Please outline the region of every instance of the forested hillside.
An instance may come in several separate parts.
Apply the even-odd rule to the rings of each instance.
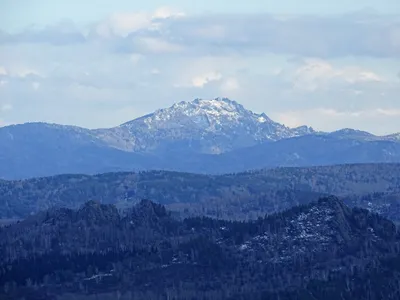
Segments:
[[[5,218],[23,218],[33,213],[53,207],[64,207],[75,208],[92,199],[106,204],[115,204],[119,208],[126,208],[142,199],[151,199],[166,206],[170,209],[179,212],[182,216],[203,215],[229,219],[254,219],[267,213],[271,213],[318,199],[322,195],[333,194],[342,198],[347,204],[368,208],[387,216],[396,222],[400,217],[400,200],[400,164],[363,164],[320,167],[268,169],[243,173],[216,176],[174,172],[156,171],[133,173],[110,173],[92,176],[86,175],[65,175],[17,181],[0,181],[0,217]]]
[[[93,201],[87,203],[77,210],[55,209],[33,216],[19,223],[0,229],[0,299],[99,299],[250,299],[299,299],[364,299],[398,299],[400,295],[398,280],[400,276],[400,238],[393,223],[377,215],[358,208],[350,209],[335,197],[328,197],[315,202],[249,222],[222,221],[204,217],[190,218],[180,221],[174,219],[164,207],[149,201],[142,201],[125,215],[121,215],[113,205],[102,205]]]

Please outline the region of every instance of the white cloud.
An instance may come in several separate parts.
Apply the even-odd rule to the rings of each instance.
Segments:
[[[150,28],[152,24],[151,20],[147,14],[143,13],[117,13],[110,16],[108,20],[108,24],[101,24],[101,26],[107,26],[106,28],[112,33],[116,35],[127,36],[128,34],[144,28]],[[107,32],[107,36],[111,33]]]
[[[179,45],[160,38],[146,37],[144,38],[139,38],[136,42],[137,46],[138,44],[142,50],[148,52],[157,54],[166,53],[174,53],[183,51],[183,47]]]
[[[34,90],[38,90],[40,87],[40,83],[38,82],[32,82],[32,87]]]
[[[0,66],[0,75],[7,75],[7,70],[4,68],[6,67]]]
[[[85,85],[77,83],[72,83],[74,84],[69,85],[67,89],[69,95],[72,99],[80,101],[99,103],[100,102],[107,102],[112,101],[115,97],[116,92],[118,89],[115,90],[111,88],[91,86],[89,85]]]
[[[279,122],[285,125],[286,126],[293,128],[304,125],[302,123],[301,115],[300,117],[299,113],[289,112],[286,112],[282,113],[277,113],[273,115],[274,119]]]
[[[213,71],[211,72],[194,77],[191,81],[192,86],[201,88],[205,86],[207,84],[214,81],[218,81],[221,80],[222,76],[221,72]]]
[[[350,83],[367,82],[381,82],[385,80],[382,77],[371,71],[365,70],[355,67],[351,67],[349,68],[345,68],[341,70],[341,74],[339,76],[343,78],[345,80]]]
[[[176,18],[183,17],[186,15],[185,13],[178,10],[174,9],[170,7],[161,7],[157,9],[156,10],[152,15],[152,19],[161,19]]]
[[[130,61],[135,65],[139,63],[139,62],[145,58],[145,56],[141,54],[135,53],[134,53],[130,55]]]
[[[225,27],[221,25],[203,25],[205,26],[200,25],[199,28],[195,29],[193,33],[197,36],[199,37],[217,39],[221,39],[225,37],[227,33],[227,31]]]
[[[400,109],[382,109],[380,108],[376,110],[376,113],[381,115],[393,117],[400,116]]]
[[[0,111],[4,112],[12,110],[12,108],[13,108],[11,104],[4,104],[0,107]]]
[[[224,92],[231,92],[239,89],[240,87],[238,80],[235,78],[226,78],[228,79],[224,80],[221,86],[221,90]]]
[[[38,71],[31,69],[27,69],[23,68],[21,69],[13,70],[10,74],[15,76],[22,77],[26,77],[32,75],[41,77],[42,76]]]
[[[363,68],[353,66],[341,67],[336,67],[326,61],[319,59],[307,59],[304,64],[295,70],[290,76],[294,88],[309,91],[314,91],[318,89],[324,89],[333,84],[334,85],[338,83],[347,84],[352,84],[374,82],[381,82],[385,80],[382,77],[372,71],[363,69]]]
[[[22,65],[18,62],[16,62],[16,63],[10,66],[6,69],[7,68],[0,69],[0,75],[6,75],[11,77],[15,77],[24,78],[30,76],[34,76],[43,77],[43,75],[37,70],[33,68]]]
[[[172,41],[178,41],[182,45],[194,52],[223,54],[230,53],[245,53],[249,55],[259,54],[267,52],[312,57],[333,58],[354,56],[383,57],[400,58],[400,26],[398,15],[336,15],[322,17],[318,16],[277,16],[266,14],[240,14],[234,15],[224,14],[220,15],[212,14],[188,15],[165,6],[152,12],[141,11],[129,12],[115,12],[105,19],[85,29],[78,30],[76,26],[67,22],[48,26],[35,30],[30,29],[17,34],[0,34],[0,44],[44,43],[61,46],[66,45],[74,45],[91,42],[93,37],[101,38],[119,45],[126,36],[142,37],[148,34]]]
[[[132,33],[145,29],[148,30],[159,30],[163,24],[159,22],[166,19],[183,17],[186,14],[167,7],[162,7],[157,9],[154,13],[140,12],[121,12],[112,14],[105,20],[101,22],[95,27],[95,31],[99,36],[108,38],[114,36],[118,36],[125,37]]]

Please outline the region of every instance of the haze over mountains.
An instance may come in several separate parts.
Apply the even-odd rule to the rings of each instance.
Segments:
[[[113,128],[92,130],[71,126],[42,123],[28,123],[0,128],[0,179],[17,179],[68,173],[84,173],[89,174],[116,171],[159,169],[203,173],[220,173],[239,172],[256,168],[283,166],[301,166],[351,163],[400,162],[400,144],[399,134],[384,136],[376,136],[366,132],[350,129],[345,129],[330,133],[316,131],[308,126],[291,128],[273,121],[265,113],[257,114],[248,110],[238,103],[226,98],[218,98],[209,100],[199,99],[189,102],[181,102]]]

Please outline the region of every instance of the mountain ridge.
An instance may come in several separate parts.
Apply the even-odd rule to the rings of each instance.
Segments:
[[[247,109],[242,105],[235,101],[228,98],[219,97],[212,99],[205,99],[197,98],[192,101],[183,101],[176,103],[169,107],[155,110],[156,111],[123,123],[115,127],[91,129],[73,125],[64,125],[55,123],[39,122],[30,122],[19,124],[8,125],[0,128],[0,130],[7,130],[15,128],[21,128],[25,126],[39,126],[69,130],[82,135],[92,136],[94,142],[104,143],[105,145],[114,147],[120,150],[136,152],[147,148],[148,147],[131,145],[132,147],[125,146],[120,141],[116,144],[111,142],[113,134],[122,139],[127,138],[127,134],[131,134],[129,142],[135,143],[136,139],[135,134],[137,134],[136,128],[152,130],[159,128],[171,130],[189,125],[195,125],[200,127],[201,131],[206,132],[214,132],[220,130],[218,127],[229,126],[229,122],[236,121],[242,121],[247,119],[259,124],[265,124],[269,126],[270,133],[250,130],[244,134],[250,135],[254,134],[254,140],[259,142],[274,141],[311,134],[337,136],[343,138],[347,138],[356,136],[364,140],[375,140],[400,141],[399,137],[400,133],[396,133],[385,135],[376,135],[365,131],[349,128],[340,129],[330,132],[316,131],[311,127],[304,125],[291,128],[274,121],[268,117],[265,113],[255,113]],[[195,118],[187,121],[180,124],[176,119],[183,116]],[[239,148],[247,147],[250,145],[240,145]],[[210,151],[205,153],[215,154],[215,152]],[[226,149],[220,153],[228,151],[233,149]],[[166,122],[172,120],[172,125]],[[157,121],[162,123],[153,125]],[[205,124],[201,124],[204,120]]]
[[[369,163],[400,162],[400,141],[398,133],[381,137],[353,129],[344,129],[330,133],[317,131],[307,126],[290,128],[271,120],[265,113],[257,114],[244,108],[241,104],[226,98],[199,99],[189,102],[183,101],[112,128],[88,129],[75,126],[43,123],[38,122],[7,126],[0,128],[0,178],[7,179],[29,178],[67,173],[83,173],[90,174],[121,171],[133,171],[155,169],[217,174],[235,172],[241,172],[251,169],[285,166],[327,165],[349,163]]]
[[[89,129],[81,126],[45,122],[29,122],[18,124],[13,124],[1,127],[4,128],[34,124],[41,124],[41,125],[73,129],[80,131],[91,131],[93,132],[124,127],[129,127],[140,121],[154,117],[158,120],[160,116],[164,116],[164,121],[172,115],[179,112],[194,116],[195,115],[204,114],[208,117],[212,115],[216,116],[230,115],[231,119],[235,117],[238,118],[239,114],[246,115],[246,114],[257,119],[259,123],[266,123],[276,125],[289,130],[296,130],[303,131],[307,133],[332,134],[349,134],[358,133],[361,135],[385,139],[390,139],[392,138],[397,140],[400,133],[395,133],[384,135],[376,135],[362,130],[347,128],[338,129],[332,132],[316,131],[313,128],[306,125],[302,125],[295,127],[289,127],[274,121],[264,113],[255,113],[252,111],[247,109],[241,104],[228,98],[222,97],[218,97],[213,99],[197,98],[192,101],[183,101],[177,102],[168,107],[155,110],[155,111],[120,124],[114,127]],[[236,111],[229,111],[228,109],[229,108],[235,107]],[[218,115],[218,111],[221,113]]]

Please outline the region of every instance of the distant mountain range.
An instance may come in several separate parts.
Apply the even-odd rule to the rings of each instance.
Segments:
[[[199,99],[189,102],[181,102],[113,128],[92,130],[71,126],[42,123],[28,123],[0,128],[0,178],[15,179],[69,173],[84,173],[89,174],[116,171],[124,171],[158,169],[205,173],[217,173],[238,172],[256,168],[283,166],[300,166],[350,163],[400,162],[400,134],[377,136],[366,132],[350,129],[345,129],[330,133],[318,132],[307,126],[290,128],[273,121],[266,115],[253,113],[234,101],[224,98],[218,98],[209,100]]]

